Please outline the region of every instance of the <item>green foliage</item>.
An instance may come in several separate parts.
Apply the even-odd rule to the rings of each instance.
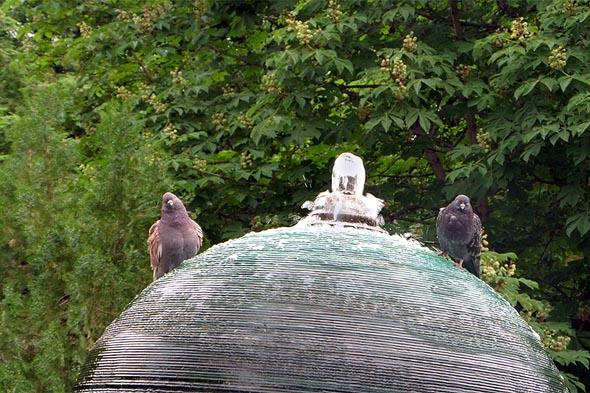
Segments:
[[[3,263],[5,273],[0,281],[3,292],[2,303],[2,325],[6,330],[2,337],[2,388],[6,391],[63,391],[69,377],[64,371],[66,363],[70,363],[71,352],[65,350],[70,332],[61,328],[60,320],[64,311],[60,304],[68,282],[63,272],[72,269],[74,251],[80,234],[68,225],[75,218],[76,196],[67,189],[75,178],[76,162],[79,156],[79,142],[66,136],[61,126],[72,117],[73,101],[70,96],[73,86],[72,80],[64,79],[61,83],[40,85],[25,93],[24,108],[9,119],[5,134],[12,151],[2,163],[1,181],[0,214],[5,220],[2,230],[2,253],[6,258]]]
[[[402,230],[419,225],[425,241],[432,241],[436,210],[458,192],[472,196],[496,250],[512,250],[514,254],[484,253],[484,278],[534,324],[560,323],[568,330],[550,328],[554,338],[571,337],[566,349],[553,356],[574,390],[590,383],[584,359],[590,346],[590,196],[588,189],[590,151],[588,34],[590,20],[587,2],[567,0],[504,2],[390,1],[386,0],[184,1],[71,2],[55,0],[32,3],[7,0],[0,7],[0,216],[5,218],[0,241],[7,274],[0,279],[2,323],[8,333],[0,336],[0,385],[8,391],[67,391],[87,351],[104,327],[150,279],[144,234],[157,216],[160,194],[167,189],[180,194],[205,230],[208,245],[255,230],[292,224],[300,213],[296,208],[329,185],[330,163],[341,151],[352,151],[365,158],[368,191],[386,200],[385,218],[391,229]],[[519,255],[519,277],[512,266]]]
[[[582,349],[582,345],[577,342],[572,343],[572,338],[576,338],[576,332],[572,327],[570,322],[555,322],[550,319],[552,307],[548,302],[533,298],[528,292],[539,290],[539,284],[535,281],[515,276],[517,256],[513,253],[498,253],[485,249],[482,253],[481,261],[482,265],[482,279],[506,299],[534,329],[539,334],[548,353],[556,364],[566,367],[571,365],[578,366],[582,369],[590,370],[590,352]],[[580,389],[585,392],[585,386],[576,376],[568,373],[562,373],[570,391],[576,392]],[[567,349],[571,345],[575,349]]]
[[[150,281],[150,274],[145,268],[145,240],[136,234],[144,233],[158,213],[158,200],[165,187],[163,153],[157,149],[158,141],[144,132],[141,122],[118,104],[110,104],[101,109],[97,129],[84,138],[73,138],[66,131],[76,115],[73,96],[75,84],[70,78],[63,78],[60,82],[40,84],[25,93],[24,108],[7,120],[6,137],[11,147],[9,156],[2,162],[0,212],[5,221],[0,234],[5,273],[0,280],[3,335],[0,341],[2,364],[0,368],[0,385],[3,391],[68,391],[89,348],[100,335],[109,321]]]

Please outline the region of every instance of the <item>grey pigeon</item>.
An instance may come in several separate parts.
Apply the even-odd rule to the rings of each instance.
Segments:
[[[439,255],[447,254],[457,261],[458,266],[466,268],[471,273],[478,277],[480,276],[480,260],[482,228],[480,218],[473,212],[470,200],[466,195],[459,195],[446,207],[440,209],[436,223],[437,235],[442,252]]]
[[[193,257],[198,251],[202,244],[203,234],[201,227],[189,217],[185,207],[180,199],[172,193],[168,192],[163,195],[163,199],[161,211],[161,218],[152,225],[149,231],[147,243],[150,254],[151,266],[153,270],[153,279],[154,281],[178,266],[184,260]]]

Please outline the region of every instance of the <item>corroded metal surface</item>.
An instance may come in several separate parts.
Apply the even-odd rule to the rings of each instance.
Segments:
[[[535,334],[507,302],[481,281],[416,243],[378,232],[326,225],[322,226],[299,226],[255,233],[212,247],[146,288],[108,328],[93,350],[75,391],[83,392],[186,392],[191,391],[278,392],[565,392],[564,384]]]

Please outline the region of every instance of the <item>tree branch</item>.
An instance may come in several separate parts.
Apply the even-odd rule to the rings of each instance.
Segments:
[[[153,82],[153,79],[147,67],[140,59],[136,53],[134,56],[134,60],[135,62],[140,68],[145,77],[148,82]]]
[[[492,31],[496,30],[500,27],[498,24],[466,20],[460,20],[457,15],[457,19],[460,24],[464,26],[474,27],[480,29],[484,29]],[[449,22],[448,18],[444,18],[437,15],[432,15],[420,10],[416,12],[420,16],[421,16],[434,22]]]
[[[488,202],[487,198],[487,194],[483,196],[477,201],[477,210],[479,214],[479,216],[482,222],[486,222],[490,215]]]
[[[245,64],[265,69],[266,68],[262,65],[258,63],[252,61],[245,57],[233,54],[223,49],[222,49],[210,44],[204,44],[203,47],[208,48],[220,55],[226,56]]]
[[[416,205],[410,204],[401,207],[395,210],[395,212],[391,211],[387,216],[391,219],[388,221],[398,220],[411,221],[408,219],[402,218],[406,215],[423,209],[423,205]],[[432,221],[430,220],[432,219],[428,218],[424,220],[427,220]]]
[[[469,112],[464,115],[467,124],[466,129],[466,135],[468,136],[470,144],[476,144],[478,143],[477,138],[477,125],[475,115],[471,112]]]
[[[461,24],[459,17],[459,11],[457,7],[457,1],[455,0],[449,0],[451,19],[453,27],[457,40],[462,40],[463,38],[463,32]]]
[[[558,231],[550,231],[550,234],[549,239],[546,243],[540,256],[538,261],[538,265],[540,265],[542,261],[545,256],[547,251],[557,232]]]
[[[381,84],[361,84],[357,85],[342,85],[343,87],[348,88],[374,88],[379,87],[384,85]]]
[[[446,178],[446,174],[443,166],[435,150],[435,145],[434,147],[431,142],[429,147],[427,147],[424,152],[426,160],[428,161],[431,167],[436,178],[440,183],[444,183]],[[428,135],[417,122],[409,128],[411,132],[418,137],[428,139]]]
[[[555,178],[552,180],[544,179],[540,177],[533,171],[530,172],[530,173],[534,180],[535,180],[540,183],[550,185],[558,186],[560,187],[566,184],[565,182],[564,182],[560,179]]]
[[[363,88],[374,88],[379,87],[384,85],[381,84],[369,84],[349,85],[345,85],[333,83],[331,83],[329,84],[338,87],[336,88],[344,89]]]
[[[477,123],[475,115],[473,112],[467,112],[464,116],[466,121],[466,125],[464,134],[468,137],[469,142],[471,145],[478,144],[477,137]],[[487,194],[485,194],[479,198],[477,202],[477,211],[483,223],[488,219],[490,214],[489,210],[489,206],[487,198]],[[461,101],[465,101],[467,100],[464,96],[460,96]]]
[[[432,175],[430,174],[426,174],[406,175],[400,175],[402,174],[395,175],[377,174],[375,175],[369,176],[366,178],[382,178],[403,179],[407,179],[424,178],[429,177]]]
[[[499,25],[494,23],[476,22],[471,21],[467,20],[460,20],[460,23],[465,26],[475,27],[476,28],[480,29],[484,29],[492,31],[496,30],[501,26]]]

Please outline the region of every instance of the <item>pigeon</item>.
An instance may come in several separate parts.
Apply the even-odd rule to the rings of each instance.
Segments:
[[[362,196],[363,194],[365,178],[365,169],[361,158],[351,153],[346,152],[339,155],[335,161],[332,173],[332,192],[341,192],[346,194]]]
[[[153,272],[153,280],[156,280],[176,267],[184,260],[193,257],[198,251],[202,244],[203,238],[202,228],[194,221],[190,218],[185,207],[180,199],[172,193],[166,192],[163,196],[161,212],[161,218],[153,224],[149,230],[147,243],[150,255],[151,265]]]
[[[482,228],[480,218],[473,212],[470,200],[466,195],[459,195],[446,207],[440,209],[436,223],[437,235],[441,249],[440,255],[449,255],[458,262],[456,262],[459,267],[463,267],[478,278],[480,275],[480,260]]]

